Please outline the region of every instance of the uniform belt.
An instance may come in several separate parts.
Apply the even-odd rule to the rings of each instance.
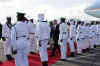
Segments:
[[[36,33],[31,33],[31,32],[28,34],[34,34]]]
[[[16,37],[16,39],[23,37],[27,37],[25,36],[19,36],[21,37]]]
[[[3,37],[6,38],[10,38],[8,37]]]
[[[66,32],[63,32],[63,34],[66,34]]]

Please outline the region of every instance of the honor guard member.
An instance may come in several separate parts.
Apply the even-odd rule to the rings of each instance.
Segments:
[[[93,25],[94,26],[95,32],[94,43],[94,48],[96,48],[96,43],[97,37],[96,39],[97,33],[97,26],[95,21]]]
[[[83,23],[80,21],[78,22],[77,35],[77,47],[78,55],[81,55],[82,53],[82,40],[83,36],[82,32],[82,28],[83,24],[85,23],[81,24]]]
[[[83,43],[85,44],[83,44],[84,48],[83,46],[84,52],[88,52],[89,50],[89,34],[90,28],[89,27],[89,23],[86,23],[84,27],[84,32],[83,30],[84,34],[83,33],[84,37],[85,38]]]
[[[68,26],[66,22],[65,24],[65,18],[61,18],[61,23],[59,29],[60,31],[59,38],[61,49],[61,59],[60,60],[62,61],[66,61],[67,57],[66,54],[67,50],[66,52],[66,47],[68,39]]]
[[[99,42],[98,38],[99,34],[98,33],[98,21],[96,21],[96,26],[95,24],[96,30],[96,34],[95,38],[96,36],[95,41],[95,48],[98,44],[98,40]]]
[[[97,30],[97,45],[100,45],[100,23],[98,21]]]
[[[80,27],[80,35],[81,35],[80,37],[79,35],[81,44],[82,52],[85,52],[86,42],[86,37],[84,36],[86,36],[85,23],[83,20]]]
[[[17,22],[15,26],[13,26],[11,33],[12,46],[13,50],[12,52],[14,56],[15,60],[15,62],[16,66],[29,66],[28,63],[28,56],[27,58],[28,50],[28,42],[29,36],[28,27],[26,23],[25,22],[24,17],[25,13],[19,13],[18,11],[17,16]]]
[[[39,14],[38,16],[38,20],[39,22],[37,26],[37,36],[39,43],[39,51],[42,64],[42,66],[48,66],[48,60],[47,47],[48,42],[50,38],[50,27],[47,22],[48,21],[44,21],[44,14]]]
[[[28,21],[28,25],[29,33],[29,52],[32,54],[34,54],[35,46],[35,32],[36,28],[35,30],[35,25],[32,18],[31,20],[30,18],[30,21]]]
[[[6,56],[7,60],[10,60],[8,61],[12,60],[11,51],[11,28],[12,26],[11,21],[11,17],[7,17],[7,22],[3,25],[2,30],[2,39],[4,42],[3,47],[4,45],[4,52]]]
[[[71,53],[70,57],[74,57],[75,55],[75,48],[74,44],[76,40],[76,30],[75,21],[74,20],[70,20],[70,42],[69,40],[70,45]]]
[[[90,39],[90,49],[94,49],[95,41],[96,31],[95,33],[96,29],[96,26],[95,28],[94,22],[91,22],[90,33],[89,35]]]

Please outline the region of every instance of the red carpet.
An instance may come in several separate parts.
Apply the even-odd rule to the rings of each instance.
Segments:
[[[29,66],[41,66],[42,64],[40,60],[40,57],[38,52],[37,54],[31,55],[31,53],[28,57],[29,62]],[[56,50],[56,56],[54,57],[48,57],[48,61],[49,59],[48,64],[50,66],[52,64],[56,63],[60,58],[60,56],[58,52]],[[15,63],[13,59],[12,61],[8,62],[10,61],[4,61],[2,65],[1,63],[0,66],[15,66]],[[70,47],[68,43],[67,46],[67,56],[70,56]],[[49,56],[51,52],[48,48],[48,56]]]
[[[32,54],[30,54],[28,58],[29,60],[29,66],[41,66],[42,64],[41,63],[39,54],[30,55]],[[48,64],[50,66],[52,64],[56,63],[60,57],[60,55],[56,55],[58,56],[52,57],[47,58],[49,59]],[[15,66],[15,64],[14,60],[10,61],[11,62],[7,61],[3,62],[4,63],[0,65],[1,66]],[[49,51],[51,50],[48,50],[48,54],[49,56],[51,52]]]

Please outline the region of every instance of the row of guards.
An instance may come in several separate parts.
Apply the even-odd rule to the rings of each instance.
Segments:
[[[56,57],[56,53],[57,55],[60,54],[61,56],[61,61],[66,61],[68,57],[75,57],[78,53],[78,55],[82,55],[83,52],[89,51],[89,49],[94,49],[95,43],[95,37],[97,34],[98,33],[100,35],[99,33],[94,30],[92,26],[96,24],[92,24],[91,22],[91,26],[88,23],[84,25],[85,22],[78,21],[77,25],[73,19],[66,23],[66,19],[62,17],[60,20],[60,24],[57,24],[57,20],[54,20],[53,25],[50,29],[50,25],[44,20],[45,16],[44,14],[39,14],[38,17],[38,23],[36,27],[36,30],[33,24],[33,20],[27,20],[26,16],[25,18],[25,13],[19,13],[18,11],[17,16],[17,23],[14,25],[11,24],[11,19],[9,16],[7,19],[6,26],[3,25],[2,34],[2,38],[4,47],[4,51],[6,56],[8,60],[12,60],[13,59],[11,55],[12,54],[14,55],[14,59],[15,59],[16,66],[29,66],[27,55],[29,54],[26,52],[31,52],[29,53],[34,54],[35,48],[35,36],[37,40],[37,42],[36,42],[38,49],[40,56],[42,64],[42,66],[48,66],[48,55],[47,53],[48,43],[52,44],[48,41],[53,38],[54,44],[51,51],[51,57],[54,56]],[[57,50],[58,48],[58,52],[56,52]],[[11,50],[12,47],[12,52]]]

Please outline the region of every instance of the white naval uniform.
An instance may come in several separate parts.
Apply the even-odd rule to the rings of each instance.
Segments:
[[[90,48],[94,48],[95,42],[96,30],[95,24],[94,26],[93,24],[90,28],[90,35],[89,33],[90,39]]]
[[[2,37],[5,37],[6,41],[5,39],[3,46],[4,46],[4,51],[5,55],[7,55],[11,54],[11,29],[6,25],[8,24],[4,24],[2,28]]]
[[[73,38],[71,39],[70,39],[69,44],[70,42],[70,46],[71,52],[75,52],[74,42],[76,41],[76,26],[74,25],[70,25],[70,38]]]
[[[98,44],[97,41],[97,35],[98,37],[97,33],[98,29],[97,31],[97,25],[94,25],[95,33],[95,35],[94,40],[95,38],[94,42],[96,46]]]
[[[97,36],[96,45],[100,45],[100,25],[97,25]]]
[[[66,59],[67,58],[66,55],[67,51],[66,51],[68,39],[68,25],[65,23],[61,23],[59,29],[60,31],[59,38],[61,49],[61,59]],[[61,41],[62,39],[62,43]]]
[[[84,33],[83,34],[85,39],[83,40],[84,42],[83,41],[84,45],[83,43],[83,49],[85,49],[89,48],[89,29],[90,31],[89,26],[84,26],[84,30],[83,31]]]
[[[35,24],[31,22],[28,22],[28,26],[29,34],[29,49],[28,47],[29,51],[30,52],[34,52],[35,48],[35,30],[36,32]]]
[[[14,55],[16,66],[30,66],[28,64],[28,60],[27,56],[28,52],[28,39],[27,39],[29,36],[28,27],[26,23],[24,22],[20,22],[19,20],[16,25],[12,28],[11,35],[12,44],[13,50],[17,50],[17,54]]]
[[[42,62],[48,61],[47,47],[48,42],[50,38],[50,27],[47,22],[44,22],[40,21],[37,26],[37,31],[36,29],[37,33],[36,31],[37,35],[36,33],[38,41],[40,41],[41,46],[39,46],[39,50],[41,61]]]
[[[77,44],[77,50],[79,54],[82,54],[82,50],[83,38],[84,37],[82,32],[83,30],[83,26],[79,25],[77,29],[77,40],[78,38],[77,42],[78,46]]]

